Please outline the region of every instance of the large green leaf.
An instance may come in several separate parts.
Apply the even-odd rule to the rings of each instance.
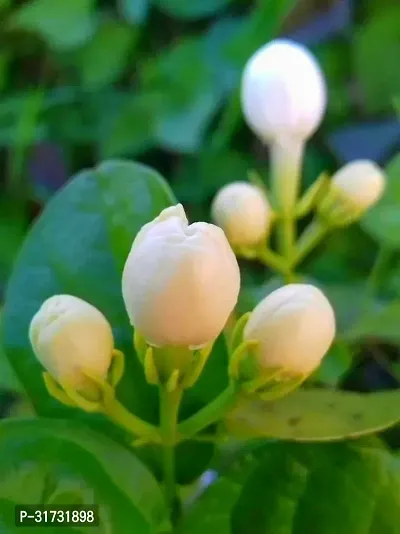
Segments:
[[[254,472],[258,470],[260,463],[268,456],[270,449],[274,455],[275,447],[287,447],[287,445],[280,443],[275,446],[272,442],[267,444],[265,440],[257,442],[251,441],[224,445],[221,450],[222,464],[218,469],[219,474],[214,482],[205,489],[194,502],[189,505],[178,529],[178,534],[202,534],[207,531],[228,534],[232,534],[232,515],[238,501],[242,502],[243,486],[247,492],[247,482]],[[376,436],[361,439],[357,441],[357,446],[361,448],[387,450],[386,446]],[[292,531],[284,530],[285,534]],[[250,529],[253,533],[253,523]],[[321,534],[317,530],[315,534]]]
[[[157,532],[159,528],[167,526],[167,514],[160,489],[155,479],[137,457],[108,438],[89,430],[80,424],[67,421],[37,420],[5,421],[0,426],[0,526],[6,528],[5,533],[14,532],[14,515],[13,504],[48,504],[65,503],[88,505],[99,505],[100,526],[92,531],[105,534],[111,532],[121,534],[135,532],[142,534]]]
[[[312,445],[276,443],[265,446],[265,454],[245,483],[232,515],[232,534],[246,534],[250,531],[255,534],[338,534],[397,534],[400,522],[400,461],[388,452],[374,447],[345,443]]]
[[[160,176],[154,171],[142,165],[120,161],[109,161],[77,175],[49,204],[28,235],[15,266],[7,291],[3,322],[5,347],[7,355],[18,377],[24,386],[38,412],[43,415],[58,415],[62,407],[49,397],[44,387],[41,375],[41,367],[34,357],[27,336],[30,320],[45,299],[54,294],[64,293],[76,295],[92,303],[104,313],[112,325],[116,340],[116,346],[126,353],[127,370],[118,393],[122,400],[131,408],[148,418],[156,417],[156,396],[144,381],[142,369],[132,351],[132,333],[121,296],[121,277],[123,266],[133,240],[141,226],[152,219],[163,209],[175,201],[172,194]]]
[[[361,394],[350,392],[316,389],[301,389],[279,400],[272,402],[267,402],[251,398],[243,399],[228,415],[225,421],[225,426],[228,432],[235,437],[242,438],[276,438],[299,441],[326,441],[357,437],[386,429],[400,421],[400,390]]]
[[[126,407],[146,420],[156,423],[158,419],[158,403],[157,388],[146,383],[142,368],[132,348],[132,332],[121,295],[121,277],[124,264],[133,240],[142,225],[154,218],[162,209],[175,202],[173,195],[159,174],[147,167],[124,161],[110,161],[79,174],[57,195],[52,199],[30,232],[22,249],[8,287],[4,317],[4,344],[8,358],[18,378],[24,386],[37,412],[42,416],[83,418],[92,425],[119,438],[118,430],[103,419],[66,408],[52,399],[45,389],[41,374],[41,367],[33,355],[27,336],[30,320],[45,299],[54,294],[64,293],[76,295],[92,303],[104,313],[112,325],[117,347],[126,354],[126,372],[116,394]],[[200,381],[185,396],[181,412],[182,418],[187,417],[215,397],[225,387],[227,379],[227,355],[223,337],[218,340]],[[187,482],[204,470],[212,455],[213,447],[208,444],[186,445],[178,456],[178,473],[183,473],[183,480]],[[145,451],[144,457],[156,468],[159,461],[159,452]]]
[[[219,454],[220,458],[215,467],[214,477],[217,474],[217,479],[205,488],[204,484],[208,473],[204,476],[201,482],[203,486],[195,499],[189,504],[178,529],[178,534],[203,534],[207,531],[222,534],[231,534],[231,512],[239,496],[243,484],[257,463],[264,450],[265,440],[260,443],[253,440],[248,442],[228,443],[221,447]]]
[[[32,0],[21,7],[14,13],[9,22],[11,28],[21,30],[37,33],[52,47],[58,50],[64,50],[82,46],[92,34],[95,28],[94,19],[94,0],[69,0],[66,2],[63,0]]]
[[[362,227],[381,244],[390,248],[400,248],[400,231],[399,233],[400,220],[400,155],[396,155],[389,163],[386,167],[387,182],[385,191],[383,197],[375,207],[368,211],[361,222]]]

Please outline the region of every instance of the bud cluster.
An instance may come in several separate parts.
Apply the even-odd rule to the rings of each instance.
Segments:
[[[134,239],[122,273],[121,294],[134,335],[134,346],[148,382],[159,387],[165,398],[179,399],[184,390],[194,385],[212,352],[213,344],[229,323],[235,322],[234,312],[239,295],[241,279],[236,255],[260,260],[285,276],[288,284],[268,295],[248,314],[238,319],[231,339],[228,372],[233,394],[256,394],[267,400],[288,393],[297,387],[317,368],[335,337],[335,317],[331,305],[322,291],[311,285],[291,283],[294,269],[328,231],[354,222],[381,198],[385,185],[384,172],[371,161],[350,162],[331,177],[323,174],[299,199],[299,187],[304,146],[320,124],[326,108],[326,86],[322,72],[310,52],[303,47],[287,40],[276,40],[264,46],[251,57],[244,70],[241,87],[241,100],[244,117],[252,131],[271,149],[271,186],[269,190],[253,173],[251,181],[237,181],[223,187],[212,201],[211,214],[216,225],[203,222],[190,223],[181,204],[166,208],[153,220],[144,225]],[[45,370],[45,383],[50,393],[61,402],[90,411],[101,411],[123,421],[123,426],[135,428],[142,438],[154,442],[160,439],[151,425],[123,412],[120,406],[113,411],[116,387],[124,372],[123,355],[114,346],[112,328],[101,311],[76,296],[58,294],[45,301],[32,320],[29,335],[33,350]],[[190,435],[208,425],[211,417],[196,416],[184,426]],[[296,221],[313,211],[315,219],[297,240]],[[278,229],[278,252],[269,249],[269,238],[276,225]],[[181,438],[174,431],[163,438],[168,445]],[[163,424],[164,430],[173,427]]]
[[[128,316],[135,331],[135,348],[149,383],[166,386],[169,390],[190,388],[199,376],[211,352],[213,342],[223,330],[236,305],[240,287],[240,272],[236,258],[223,231],[219,227],[205,223],[189,224],[182,206],[178,204],[165,210],[138,232],[126,261],[122,277],[122,294]],[[51,394],[66,404],[78,406],[89,411],[101,410],[104,394],[109,396],[121,377],[124,367],[117,363],[120,354],[114,347],[112,328],[103,314],[94,306],[75,296],[57,295],[46,300],[31,321],[29,335],[33,350],[46,371],[45,381]],[[302,380],[312,372],[328,349],[334,335],[334,315],[329,303],[319,289],[304,285],[288,285],[266,297],[254,310],[244,325],[243,317],[238,323],[241,330],[232,351],[231,378],[239,385],[263,381],[273,371],[281,382],[288,377]],[[268,204],[260,202],[260,208],[268,209]],[[262,192],[250,190],[249,196]]]
[[[303,46],[287,39],[277,39],[261,47],[248,61],[244,68],[241,85],[241,104],[244,117],[249,127],[270,150],[271,182],[271,193],[267,194],[266,188],[262,182],[255,185],[244,182],[234,182],[222,188],[215,197],[211,211],[214,222],[222,227],[237,255],[260,260],[274,270],[278,270],[289,280],[295,267],[329,231],[355,222],[380,199],[385,187],[385,177],[383,172],[374,162],[362,160],[349,163],[335,173],[330,180],[328,176],[318,179],[300,199],[302,161],[306,142],[315,133],[323,118],[327,103],[327,89],[323,74],[313,55]],[[308,214],[315,210],[315,220],[297,242],[296,220]],[[268,239],[275,224],[278,228],[278,255],[268,247]]]

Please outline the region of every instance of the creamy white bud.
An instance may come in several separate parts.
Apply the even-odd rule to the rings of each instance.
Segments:
[[[308,375],[316,369],[329,348],[335,336],[335,317],[334,312],[329,302],[322,292],[314,286],[303,284],[290,284],[274,291],[258,304],[251,314],[244,330],[244,340],[258,340],[259,344],[256,349],[257,359],[260,368],[267,370],[275,369],[281,369],[290,374],[302,376]]]
[[[105,381],[111,363],[114,341],[111,327],[104,315],[96,308],[82,299],[68,295],[55,295],[46,300],[31,321],[29,332],[30,341],[36,356],[42,365],[57,382],[63,386],[82,392],[88,385],[88,381],[84,374],[86,372],[100,381]]]
[[[277,39],[263,46],[248,60],[243,73],[241,89],[241,99],[243,112],[247,123],[257,136],[266,142],[274,141],[278,139],[293,138],[305,140],[311,136],[320,124],[326,107],[326,87],[323,75],[315,59],[307,49],[293,41],[282,39]]]
[[[179,205],[163,210],[157,218],[143,227],[134,241],[123,272],[122,283],[123,298],[131,323],[150,344],[158,347],[175,345],[191,347],[202,346],[214,340],[223,329],[229,316],[236,304],[240,286],[240,273],[236,258],[222,230],[214,225],[201,222],[189,225],[183,207]]]
[[[217,194],[213,201],[211,208],[212,219],[223,229],[231,245],[235,247],[249,247],[254,246],[262,242],[266,237],[269,231],[272,218],[272,211],[265,193],[258,187],[246,182],[234,182],[223,187]]]
[[[376,203],[382,196],[385,186],[385,176],[383,170],[373,162],[368,160],[356,160],[346,165],[337,171],[332,178],[332,189],[337,193],[357,211],[361,214]]]

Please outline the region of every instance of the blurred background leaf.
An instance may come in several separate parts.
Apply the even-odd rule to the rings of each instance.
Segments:
[[[49,46],[57,50],[65,50],[77,47],[85,43],[92,34],[95,28],[95,23],[96,19],[94,10],[95,0],[69,0],[67,3],[62,0],[34,0],[19,8],[13,15],[9,22],[9,28],[14,29],[23,30],[37,34],[47,42]]]

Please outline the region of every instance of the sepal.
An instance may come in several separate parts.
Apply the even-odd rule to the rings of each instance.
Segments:
[[[297,218],[302,218],[309,214],[315,206],[319,204],[328,192],[330,184],[330,180],[328,174],[324,172],[317,179],[308,189],[304,194],[297,204],[295,214]]]
[[[146,344],[145,352],[141,337],[135,336],[135,347],[139,356],[138,346],[141,354],[139,358],[143,365],[146,381],[152,385],[164,385],[170,393],[179,387],[186,389],[191,388],[198,380],[205,366],[214,344],[212,342],[201,348],[179,347],[152,347]]]

